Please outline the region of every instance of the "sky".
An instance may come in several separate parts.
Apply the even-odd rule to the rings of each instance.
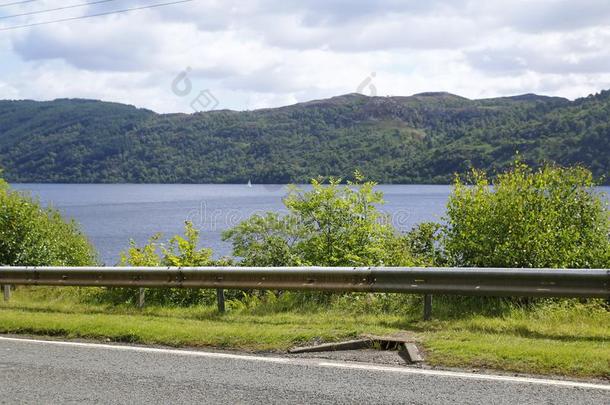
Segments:
[[[381,96],[404,96],[426,91],[446,91],[473,99],[531,93],[578,98],[610,88],[610,0],[497,0],[479,1],[457,0],[313,0],[307,1],[285,0],[197,0],[155,8],[14,29],[5,28],[170,2],[172,0],[42,0],[38,1],[0,0],[0,99],[24,99],[87,98],[131,104],[165,113],[224,109],[247,110],[279,106],[355,92]],[[44,13],[40,11],[92,2],[98,3]]]

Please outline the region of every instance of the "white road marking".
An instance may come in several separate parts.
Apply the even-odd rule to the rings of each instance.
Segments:
[[[225,353],[210,352],[174,349],[170,349],[147,347],[103,344],[48,340],[41,340],[4,337],[0,336],[0,341],[7,341],[31,343],[52,345],[102,349],[151,353],[172,354],[174,355],[232,359],[243,360],[261,361],[273,363],[289,363],[291,359],[285,358],[256,356],[252,355],[241,355]]]
[[[300,365],[304,364],[317,366],[358,370],[387,372],[435,376],[462,379],[469,379],[495,381],[528,384],[536,384],[588,389],[598,389],[610,391],[610,384],[599,384],[574,381],[510,376],[487,374],[478,374],[472,373],[390,366],[382,366],[370,364],[360,364],[345,362],[323,361],[314,361],[266,356],[245,355],[199,351],[132,346],[49,340],[42,340],[22,338],[16,338],[0,336],[0,341],[5,341],[62,346],[139,352],[213,358],[218,358],[286,364]]]
[[[610,385],[579,382],[575,381],[536,378],[509,376],[488,374],[480,374],[461,372],[408,368],[404,368],[388,366],[380,366],[364,364],[341,363],[337,362],[319,362],[318,366],[352,369],[356,369],[413,374],[429,375],[453,378],[488,380],[517,383],[536,384],[594,389],[610,390]]]

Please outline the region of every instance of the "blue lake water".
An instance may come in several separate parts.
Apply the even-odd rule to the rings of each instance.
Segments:
[[[245,185],[229,185],[135,184],[26,184],[11,184],[16,189],[26,191],[39,198],[42,203],[57,208],[65,215],[77,221],[97,249],[103,262],[108,265],[116,264],[120,252],[128,247],[130,238],[142,245],[154,233],[161,232],[164,240],[176,234],[182,234],[184,221],[191,220],[201,232],[202,245],[212,248],[216,256],[231,254],[231,245],[221,240],[221,232],[254,214],[269,211],[284,211],[282,200],[288,190],[284,186],[256,185],[249,187]],[[419,222],[439,219],[444,213],[445,206],[451,186],[441,185],[381,185],[377,188],[384,193],[385,203],[381,208],[399,230],[406,231]],[[610,187],[603,187],[603,191],[610,194]]]

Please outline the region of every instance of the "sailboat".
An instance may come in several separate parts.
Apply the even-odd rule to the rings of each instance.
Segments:
[[[248,180],[247,186],[251,188],[252,186],[251,180]]]

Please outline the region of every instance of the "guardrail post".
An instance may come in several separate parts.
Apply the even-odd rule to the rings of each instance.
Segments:
[[[144,307],[145,303],[145,289],[143,288],[139,288],[138,305],[138,306],[140,309]]]
[[[428,321],[431,319],[432,313],[432,295],[430,294],[425,294],[424,297],[423,321]]]
[[[217,298],[218,310],[220,313],[224,313],[225,311],[225,300],[224,289],[220,288],[218,288],[217,291]]]
[[[11,292],[10,289],[10,285],[3,285],[3,291],[4,301],[7,301],[7,303],[10,299]]]

